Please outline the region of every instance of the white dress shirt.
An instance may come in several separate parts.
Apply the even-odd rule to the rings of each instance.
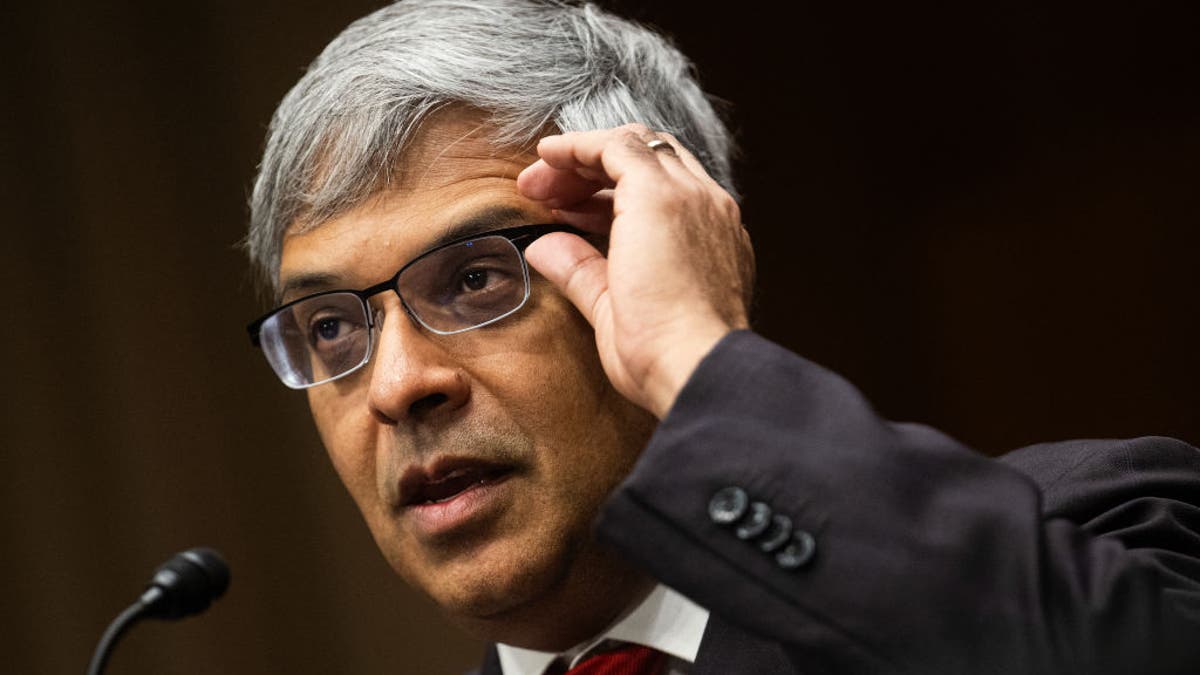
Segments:
[[[709,612],[668,587],[659,584],[640,604],[598,636],[562,654],[525,649],[502,644],[496,645],[503,675],[541,675],[552,662],[561,656],[569,658],[571,668],[592,653],[597,646],[608,640],[612,640],[652,647],[671,656],[666,675],[681,675],[687,672],[696,657],[708,618]]]

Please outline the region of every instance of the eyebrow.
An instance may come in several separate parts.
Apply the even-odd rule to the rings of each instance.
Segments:
[[[457,240],[485,232],[523,223],[529,220],[529,214],[518,208],[510,206],[493,206],[471,213],[448,228],[426,245],[413,259],[426,252]],[[282,285],[276,298],[277,304],[282,304],[289,295],[297,295],[297,299],[309,293],[333,289],[344,282],[339,275],[323,272],[308,272],[292,276]]]
[[[424,248],[422,252],[434,249],[457,240],[485,232],[503,228],[518,224],[525,224],[529,219],[529,214],[516,207],[505,206],[501,207],[489,207],[470,215],[449,228],[431,242]]]

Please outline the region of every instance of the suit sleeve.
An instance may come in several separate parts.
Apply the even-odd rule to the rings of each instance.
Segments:
[[[1169,438],[1125,442],[1091,441],[1029,449],[1003,461],[988,458],[927,427],[886,422],[844,379],[745,330],[729,335],[703,360],[629,476],[602,511],[598,532],[658,578],[725,619],[783,645],[802,673],[1175,673],[1194,667],[1200,624],[1200,452]],[[784,569],[779,550],[764,552],[761,537],[738,538],[735,525],[716,522],[711,512],[713,496],[733,487],[791,521],[796,537],[811,536],[814,554],[800,568]]]

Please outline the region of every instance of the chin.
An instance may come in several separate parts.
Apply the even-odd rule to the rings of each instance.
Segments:
[[[526,605],[535,604],[554,592],[567,574],[566,566],[516,557],[508,561],[499,570],[494,566],[483,565],[442,594],[439,602],[447,611],[467,617],[486,619],[510,613]]]
[[[525,616],[538,616],[549,605],[555,604],[571,574],[573,556],[561,554],[555,555],[532,555],[521,552],[494,551],[495,555],[484,557],[478,556],[433,574],[433,584],[424,588],[432,599],[452,621],[474,637],[490,641],[512,642],[514,627],[526,624]]]
[[[529,544],[501,540],[474,551],[464,551],[448,560],[426,566],[418,575],[400,573],[414,586],[423,591],[452,619],[460,623],[497,621],[520,611],[524,608],[541,604],[554,596],[571,573],[577,547],[565,542]]]
[[[580,546],[542,549],[539,556],[520,550],[496,550],[495,563],[477,556],[461,569],[442,569],[433,587],[426,586],[425,590],[449,618],[465,632],[478,639],[545,651],[561,651],[595,635],[607,625],[634,600],[653,586],[652,580],[589,538]]]

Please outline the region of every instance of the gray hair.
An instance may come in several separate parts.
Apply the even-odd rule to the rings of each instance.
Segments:
[[[273,117],[252,194],[249,232],[244,244],[266,288],[276,288],[284,231],[289,227],[310,228],[357,206],[389,184],[398,160],[424,120],[447,105],[463,105],[482,110],[499,146],[526,147],[549,132],[597,129],[635,122],[673,134],[696,155],[711,175],[733,194],[730,160],[732,145],[729,133],[698,84],[690,61],[659,34],[592,6],[554,0],[402,0],[355,21],[327,46],[280,104]]]

